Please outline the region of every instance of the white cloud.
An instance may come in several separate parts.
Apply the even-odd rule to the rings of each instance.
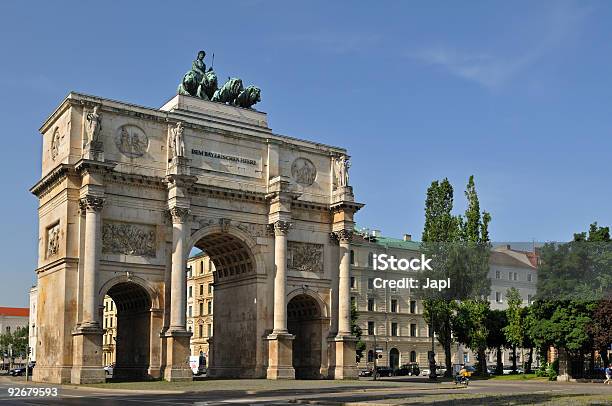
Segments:
[[[527,45],[523,47],[523,51],[515,54],[501,50],[482,52],[468,52],[445,46],[441,47],[431,47],[427,49],[409,53],[410,57],[426,64],[438,66],[454,75],[477,83],[489,89],[495,89],[501,87],[523,71],[534,64],[549,52],[559,47],[573,34],[579,29],[591,10],[586,8],[576,6],[574,3],[557,3],[542,20],[542,30],[539,35],[535,35],[532,41]]]

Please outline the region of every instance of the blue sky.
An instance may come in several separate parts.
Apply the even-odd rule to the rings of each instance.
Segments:
[[[398,237],[407,232],[419,238],[423,227],[423,205],[427,187],[433,179],[448,177],[456,188],[457,211],[464,211],[463,190],[469,176],[474,173],[482,207],[492,213],[491,238],[501,241],[566,240],[595,220],[604,225],[612,225],[612,40],[612,4],[604,1],[472,2],[439,1],[327,2],[244,1],[240,2],[52,2],[10,1],[0,2],[0,119],[4,153],[1,163],[5,196],[0,202],[2,212],[0,305],[27,305],[25,292],[34,279],[37,251],[37,201],[28,191],[40,175],[41,143],[38,127],[70,90],[156,107],[168,100],[199,49],[215,54],[215,69],[221,78],[231,75],[262,88],[262,101],[256,108],[267,112],[274,132],[346,147],[354,159],[350,177],[358,200],[368,205],[358,214],[358,223]]]

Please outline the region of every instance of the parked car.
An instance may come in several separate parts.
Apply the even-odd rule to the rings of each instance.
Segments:
[[[510,366],[504,366],[503,370],[503,374],[506,375],[508,375],[512,373],[512,367]],[[520,374],[524,373],[524,371],[521,367],[517,367],[516,371],[519,375]]]
[[[376,367],[377,377],[390,377],[394,375],[394,372],[392,368],[388,367]]]
[[[26,367],[24,365],[23,367],[13,368],[13,369],[9,371],[9,375],[14,376],[21,376],[25,375],[26,371]],[[31,362],[33,363],[28,364],[28,375],[31,376],[35,365],[35,362]]]
[[[416,363],[408,363],[410,364],[405,364],[401,366],[398,370],[395,371],[396,375],[401,376],[418,376],[420,373],[420,369],[418,364]]]
[[[114,363],[111,364],[104,367],[105,374],[108,375],[112,376],[113,374],[114,369],[115,365]]]
[[[371,369],[364,369],[359,371],[359,376],[362,377],[371,377],[373,374],[373,370]]]

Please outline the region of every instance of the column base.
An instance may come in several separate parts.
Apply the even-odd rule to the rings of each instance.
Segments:
[[[356,348],[357,338],[350,335],[340,335],[328,339],[331,349],[334,353],[331,358],[334,362],[334,364],[330,366],[329,373],[331,379],[336,379],[340,380],[349,379],[358,379],[358,371],[356,363]]]
[[[266,337],[268,344],[268,367],[266,373],[267,379],[275,380],[282,379],[295,379],[295,369],[293,368],[292,345],[295,336],[288,333],[272,333]]]
[[[104,383],[106,380],[105,372],[102,366],[102,341],[103,331],[96,322],[78,326],[72,333],[73,339],[73,365],[70,376],[70,382],[73,384],[81,384]]]
[[[190,338],[192,334],[191,332],[184,330],[169,330],[166,334],[166,354],[167,360],[166,367],[164,370],[164,379],[171,382],[180,381],[193,381],[193,373],[189,366],[190,346]]]

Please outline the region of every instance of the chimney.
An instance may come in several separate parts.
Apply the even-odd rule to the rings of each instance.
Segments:
[[[404,234],[403,239],[405,241],[412,241],[412,237],[411,234]]]

